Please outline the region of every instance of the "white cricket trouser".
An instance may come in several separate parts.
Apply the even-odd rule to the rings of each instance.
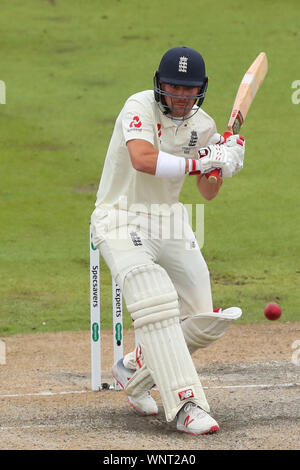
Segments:
[[[131,269],[136,266],[156,263],[165,269],[173,284],[178,295],[179,300],[180,318],[213,310],[209,271],[206,264],[187,218],[181,213],[171,216],[159,216],[144,214],[139,214],[134,216],[126,211],[109,210],[96,208],[91,217],[94,244],[99,250],[110,270],[112,275],[122,290],[124,278]]]

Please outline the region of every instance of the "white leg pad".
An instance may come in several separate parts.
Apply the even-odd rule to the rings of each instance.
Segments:
[[[124,390],[127,395],[134,397],[138,397],[151,389],[155,384],[155,383],[145,363],[141,368],[137,369],[135,373],[127,383]]]
[[[226,330],[231,323],[241,317],[242,313],[241,309],[237,307],[232,307],[220,312],[214,312],[202,313],[186,319],[182,321],[181,325],[185,339],[191,354],[200,348],[204,348],[223,336]]]
[[[123,358],[123,363],[126,368],[135,370],[139,368],[141,368],[144,363],[144,362],[140,346],[138,344],[135,349],[132,351],[126,354]]]
[[[167,421],[173,420],[186,401],[191,401],[197,404],[206,411],[210,410],[204,394],[203,389],[183,336],[178,317],[174,317],[166,320],[158,321],[154,323],[148,323],[138,328],[138,333],[146,364],[149,371],[159,389],[164,406]]]
[[[126,275],[123,292],[127,305],[128,310],[131,314],[138,336],[147,368],[160,391],[167,421],[173,421],[181,407],[188,401],[194,402],[209,413],[209,407],[199,378],[185,341],[179,321],[179,311],[176,291],[166,272],[158,265],[146,265],[135,268]]]
[[[132,369],[136,371],[127,383],[124,390],[127,395],[134,397],[138,397],[151,389],[155,384],[151,375],[144,361],[144,358],[139,344],[135,349],[135,350],[125,355],[123,359],[124,366],[129,369]]]
[[[181,325],[186,343],[191,354],[199,348],[203,348],[207,347],[215,341],[223,336],[226,330],[232,322],[240,318],[242,314],[242,310],[237,307],[232,307],[220,312],[211,312],[199,314],[188,318],[181,322]],[[152,388],[155,384],[142,356],[137,356],[136,352],[128,354],[128,360],[131,360],[131,368],[137,369],[135,374],[127,384],[125,392],[129,395],[139,395]]]

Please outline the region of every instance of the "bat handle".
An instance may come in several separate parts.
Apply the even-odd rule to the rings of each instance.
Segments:
[[[226,143],[226,141],[229,137],[233,135],[233,133],[229,131],[226,131],[226,133],[225,131],[223,136],[225,140]]]
[[[220,171],[219,169],[215,169],[210,172],[211,173],[206,173],[205,176],[210,184],[216,183],[218,181],[219,173],[220,175]]]
[[[209,183],[213,184],[217,182],[219,177],[220,171],[219,169],[214,169],[209,173],[205,174],[206,178],[207,178]],[[232,135],[232,132],[228,131],[227,130],[224,134],[224,137],[225,141],[226,141],[228,137]]]

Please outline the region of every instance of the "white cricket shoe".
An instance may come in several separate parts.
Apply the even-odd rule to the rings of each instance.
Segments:
[[[194,435],[200,435],[215,432],[219,430],[218,423],[206,412],[202,408],[191,402],[187,402],[178,413],[177,418],[177,430],[188,433]]]
[[[146,416],[153,416],[158,414],[158,409],[157,405],[155,401],[151,396],[150,391],[147,391],[137,397],[128,396],[129,403],[135,412],[141,415]],[[123,359],[121,359],[115,363],[112,369],[112,374],[115,379],[124,390],[126,384],[131,378],[135,372],[135,370],[126,368],[123,363]]]

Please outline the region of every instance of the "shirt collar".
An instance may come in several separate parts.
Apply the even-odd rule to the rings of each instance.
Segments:
[[[183,122],[181,126],[178,126],[171,118],[167,116],[162,113],[158,106],[157,107],[159,111],[160,122],[161,122],[163,127],[166,128],[172,127],[179,128],[183,126],[188,127],[192,124],[194,120],[192,116],[184,121]]]

